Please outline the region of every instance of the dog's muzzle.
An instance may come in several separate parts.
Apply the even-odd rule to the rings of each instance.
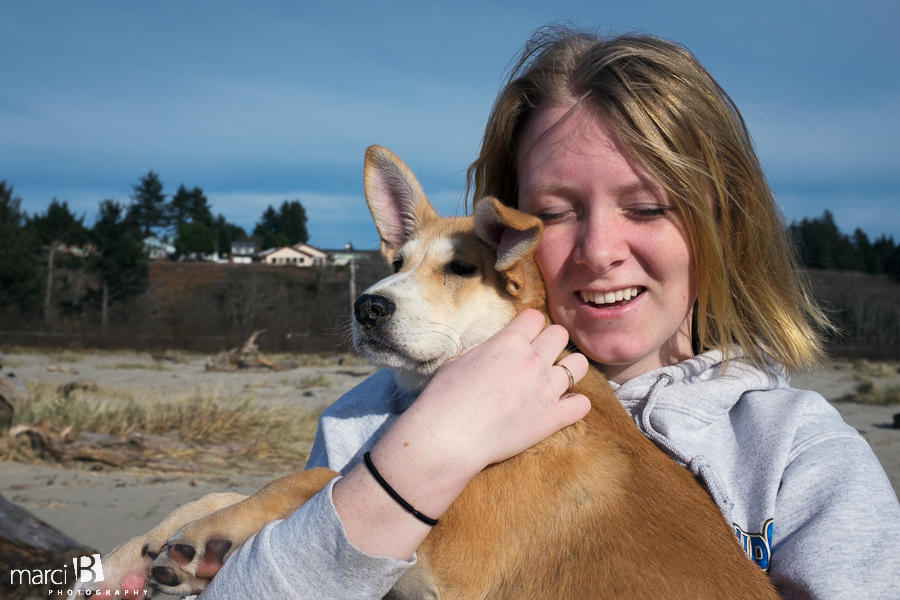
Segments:
[[[386,321],[390,319],[396,310],[396,306],[393,301],[386,297],[378,295],[368,294],[363,294],[358,298],[354,304],[354,313],[356,321],[363,327],[368,330],[374,330]]]

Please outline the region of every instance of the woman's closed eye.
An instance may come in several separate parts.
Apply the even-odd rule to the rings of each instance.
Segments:
[[[627,212],[629,217],[636,220],[650,220],[663,217],[670,211],[675,210],[675,207],[669,206],[649,206],[645,207],[633,207],[628,209]]]
[[[548,210],[535,214],[544,224],[554,223],[562,221],[575,215],[575,211],[572,209],[554,209],[552,210]]]

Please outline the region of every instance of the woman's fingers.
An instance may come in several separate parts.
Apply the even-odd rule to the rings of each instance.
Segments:
[[[564,391],[569,391],[586,375],[589,365],[587,359],[580,353],[569,354],[557,361],[555,360],[568,344],[569,336],[567,330],[561,326],[553,324],[545,327],[545,318],[542,313],[532,309],[528,309],[519,314],[505,330],[512,334],[519,334],[530,340],[531,347],[538,353],[546,365],[548,360],[553,367],[559,367],[558,371],[562,372],[562,380],[565,384]]]
[[[570,391],[586,374],[589,366],[586,357],[579,353],[574,353],[566,356],[556,362],[555,367],[561,367],[564,371],[565,375],[566,391]]]

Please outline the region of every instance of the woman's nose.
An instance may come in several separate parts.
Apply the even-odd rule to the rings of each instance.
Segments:
[[[597,274],[602,274],[624,262],[630,254],[630,249],[627,240],[627,226],[613,217],[605,216],[592,219],[583,223],[579,231],[573,253],[573,259],[576,264]]]

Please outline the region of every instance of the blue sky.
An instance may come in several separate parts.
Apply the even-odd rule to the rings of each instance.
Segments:
[[[444,215],[463,212],[464,170],[476,154],[488,112],[508,63],[536,27],[561,20],[612,31],[643,31],[679,41],[692,50],[733,97],[747,121],[764,166],[788,219],[817,216],[829,208],[845,233],[860,227],[872,237],[888,234],[900,241],[900,92],[900,3],[891,0],[815,1],[529,1],[362,2],[181,0],[101,1],[10,0],[0,4],[0,177],[13,186],[28,213],[43,212],[53,197],[64,200],[91,224],[101,198],[128,202],[132,185],[151,169],[158,173],[170,194],[181,184],[204,188],[215,211],[249,231],[267,205],[298,198],[307,209],[312,244],[330,249],[351,241],[357,248],[377,248],[377,237],[362,196],[362,157],[368,144],[390,147],[412,167],[433,202]]]

